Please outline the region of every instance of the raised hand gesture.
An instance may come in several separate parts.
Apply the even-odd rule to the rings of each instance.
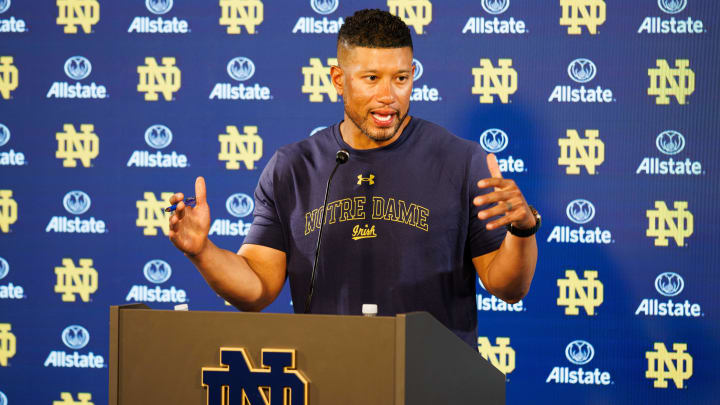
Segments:
[[[195,196],[196,200],[195,207],[186,206],[184,202],[184,195],[181,193],[174,194],[169,200],[170,204],[177,204],[176,208],[169,220],[169,238],[174,245],[181,251],[190,256],[196,255],[204,249],[207,243],[210,226],[210,213],[206,198],[206,189],[205,182],[203,177],[197,177],[195,184]]]

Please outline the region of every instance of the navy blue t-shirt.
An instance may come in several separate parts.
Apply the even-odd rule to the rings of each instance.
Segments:
[[[244,243],[264,245],[287,253],[287,267],[295,312],[303,312],[308,291],[326,184],[335,163],[336,152],[343,148],[350,152],[349,161],[338,168],[330,188],[315,290],[310,312],[325,314],[360,314],[363,302],[378,304],[378,315],[391,315],[415,311],[427,311],[472,346],[477,340],[477,316],[475,299],[476,271],[470,259],[497,250],[505,236],[505,228],[488,231],[476,215],[480,209],[472,204],[473,197],[489,191],[476,188],[477,180],[490,177],[485,153],[478,144],[457,137],[438,125],[413,117],[398,139],[390,145],[370,150],[355,150],[343,141],[337,124],[299,142],[280,148],[265,167],[255,192],[254,220]]]

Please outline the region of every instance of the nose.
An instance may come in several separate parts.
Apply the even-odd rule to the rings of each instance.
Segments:
[[[389,80],[383,80],[381,84],[379,85],[378,90],[377,97],[378,101],[384,104],[392,104],[395,100],[395,93],[392,84]]]

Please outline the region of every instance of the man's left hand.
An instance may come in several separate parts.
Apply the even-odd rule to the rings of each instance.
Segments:
[[[477,184],[480,189],[494,187],[494,191],[474,198],[473,204],[477,206],[487,204],[498,203],[495,205],[478,213],[478,218],[482,220],[495,216],[502,215],[502,217],[487,223],[486,228],[490,230],[512,223],[512,226],[519,229],[528,229],[533,227],[536,221],[521,191],[513,180],[503,178],[496,158],[494,154],[491,153],[487,155],[487,162],[490,173],[492,177],[480,180]]]

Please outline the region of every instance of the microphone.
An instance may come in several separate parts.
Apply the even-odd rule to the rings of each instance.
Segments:
[[[321,221],[316,247],[313,268],[312,268],[309,291],[305,303],[304,313],[310,313],[310,308],[314,291],[318,260],[321,243],[321,239],[324,226],[327,202],[330,185],[333,177],[336,171],[340,165],[346,163],[349,159],[349,152],[341,148],[336,154],[336,164],[329,177],[327,184],[322,208]]]

